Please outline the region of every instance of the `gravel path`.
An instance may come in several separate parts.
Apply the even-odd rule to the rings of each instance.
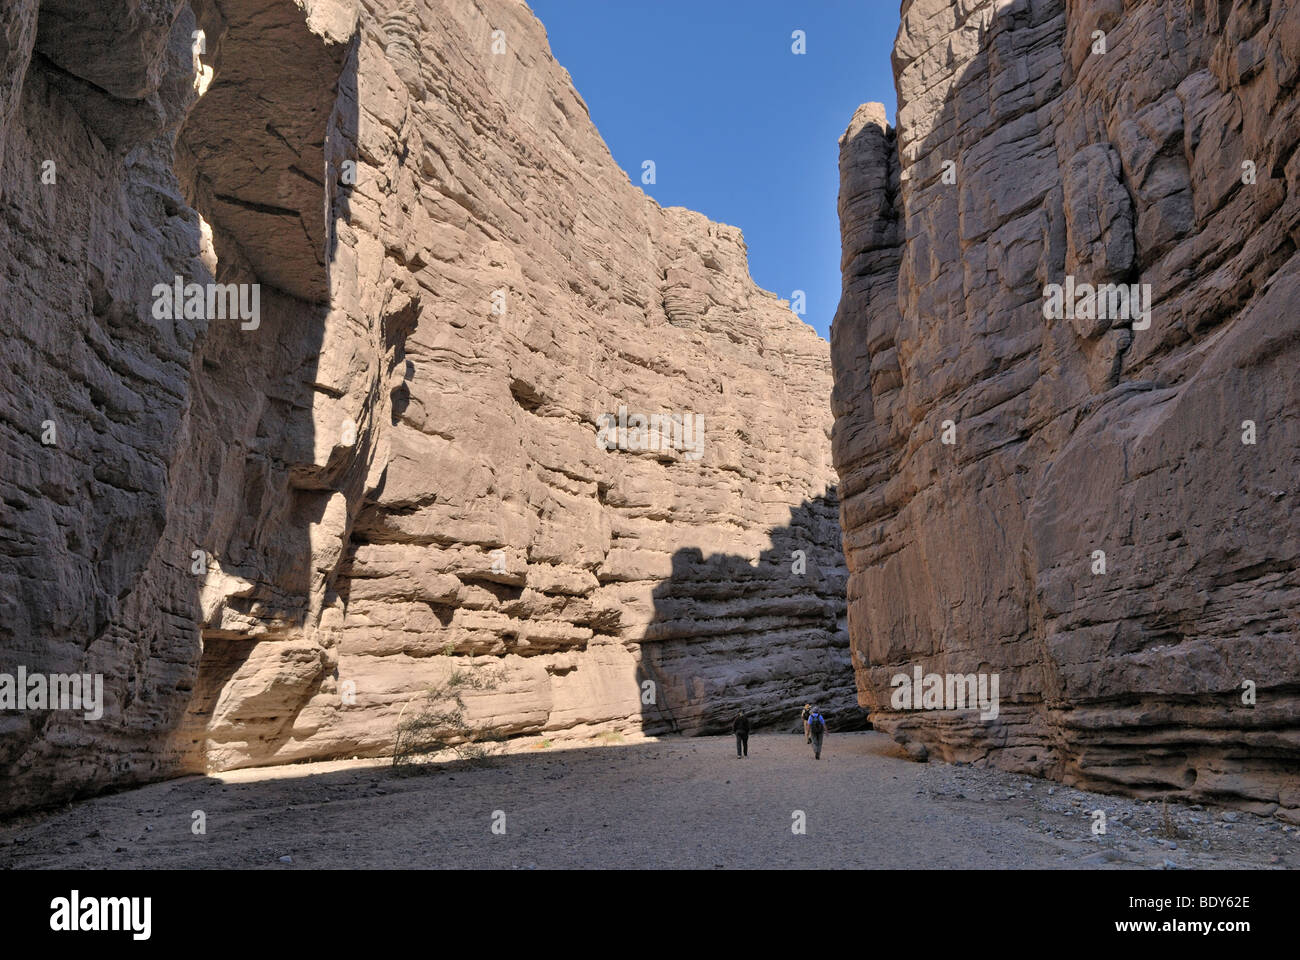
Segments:
[[[732,737],[627,741],[583,748],[515,744],[513,752],[481,768],[449,768],[405,778],[370,760],[312,764],[177,780],[114,794],[0,825],[0,866],[7,868],[456,868],[1009,868],[1032,867],[1093,868],[1300,867],[1300,829],[1247,814],[1171,804],[1168,812],[1182,836],[1160,839],[1161,806],[1075,790],[1054,783],[971,767],[913,763],[882,733],[830,734],[820,762],[798,735],[760,732],[751,737],[749,759],[737,760]],[[1107,834],[1094,836],[1092,810],[1106,812]],[[192,833],[193,811],[206,814],[206,834]],[[792,832],[797,810],[806,817],[806,834]]]

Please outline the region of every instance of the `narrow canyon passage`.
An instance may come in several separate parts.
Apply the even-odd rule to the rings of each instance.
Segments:
[[[798,734],[763,732],[751,736],[749,759],[736,759],[732,737],[708,737],[614,742],[585,749],[539,748],[541,741],[480,768],[446,767],[435,773],[401,777],[386,765],[358,762],[315,763],[176,780],[103,797],[0,829],[0,868],[232,868],[243,869],[492,868],[496,869],[687,868],[1288,868],[1300,867],[1300,829],[1273,819],[1179,804],[1168,809],[1177,837],[1161,837],[1162,806],[1081,791],[1038,779],[964,766],[910,762],[889,738],[880,733],[829,733],[821,762]],[[1094,833],[1098,809],[1105,814],[1106,833]],[[200,811],[206,833],[192,832]]]
[[[674,203],[670,158],[614,154],[540,18],[521,0],[8,0],[0,14],[0,319],[11,332],[0,361],[0,672],[0,867],[1272,868],[1300,866],[1300,533],[1294,507],[1300,458],[1300,2],[1245,0],[900,0],[886,101],[835,108],[838,140],[797,133],[775,103],[744,88],[786,140],[821,144],[796,170],[836,186],[842,255],[826,266],[844,281],[828,344],[804,318],[804,290],[760,288],[743,229]],[[428,715],[443,722],[437,745],[513,737],[493,763],[398,778],[386,761]],[[763,36],[719,35],[755,75],[825,64],[819,31],[783,21]],[[783,728],[806,702],[830,719],[824,759]],[[691,95],[746,136],[722,86],[701,81]],[[695,169],[735,174],[681,131]],[[731,718],[755,728],[748,760],[732,756]],[[743,166],[776,167],[770,136],[756,139]],[[429,692],[475,679],[454,712]],[[587,49],[631,41],[581,25]],[[803,202],[774,188],[758,192],[775,208]]]

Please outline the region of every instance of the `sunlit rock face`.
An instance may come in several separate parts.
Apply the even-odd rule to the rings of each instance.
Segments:
[[[848,725],[860,722],[845,625],[844,570],[830,450],[830,351],[780,300],[752,284],[740,231],[649,200],[614,162],[530,10],[511,0],[104,2],[80,21],[68,0],[21,0],[0,12],[0,307],[11,335],[0,353],[10,389],[0,395],[0,483],[6,516],[0,546],[0,670],[103,676],[101,717],[71,710],[0,710],[0,810],[181,772],[386,753],[403,710],[456,665],[493,670],[496,686],[467,696],[470,718],[510,732],[579,737],[606,730],[719,732],[740,706],[758,723],[793,723],[807,700]]]
[[[1096,788],[1217,800],[1300,821],[1300,572],[1295,480],[1300,466],[1300,318],[1300,152],[1300,4],[1285,2],[905,2],[893,60],[898,91],[897,130],[877,104],[861,107],[841,142],[844,295],[833,329],[835,451],[849,579],[849,624],[862,704],[899,740],[948,760],[979,761]],[[918,666],[924,674],[998,677],[998,717],[895,698]],[[1084,285],[1123,288],[1085,305]]]

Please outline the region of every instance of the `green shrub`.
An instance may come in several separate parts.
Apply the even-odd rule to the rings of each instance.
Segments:
[[[410,701],[399,716],[393,750],[393,766],[396,772],[406,774],[424,771],[441,754],[450,753],[454,759],[476,764],[485,762],[499,749],[506,738],[502,732],[490,726],[472,726],[467,719],[463,692],[494,689],[500,681],[500,674],[494,671],[454,668],[446,679],[427,689],[410,716],[406,712],[416,701]]]

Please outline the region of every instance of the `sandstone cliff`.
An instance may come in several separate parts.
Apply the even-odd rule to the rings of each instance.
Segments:
[[[950,760],[985,762],[1094,788],[1226,801],[1300,822],[1300,527],[1295,518],[1300,452],[1300,324],[1294,308],[1300,297],[1300,3],[1250,0],[1013,0],[905,0],[893,60],[899,100],[895,131],[878,105],[860,107],[841,143],[844,296],[832,332],[834,441],[849,578],[849,624],[862,702],[895,738]],[[920,665],[925,673],[998,674],[1002,707],[996,721],[966,710],[895,710],[893,678]],[[1069,277],[1079,284],[1150,284],[1150,316],[1047,318],[1045,290]]]
[[[777,299],[751,283],[740,231],[649,200],[614,163],[528,7],[512,0],[198,0],[182,2],[19,0],[0,12],[0,308],[10,335],[0,353],[8,386],[1,399],[0,671],[104,674],[103,718],[53,710],[0,713],[0,811],[179,772],[386,752],[400,711],[455,663],[499,665],[504,683],[469,699],[470,715],[513,732],[578,736],[602,729],[713,731],[740,704],[760,723],[791,718],[808,698],[849,719],[857,713],[844,617],[844,570],[830,457],[828,348]],[[700,451],[597,446],[602,413],[702,416]],[[158,284],[259,284],[261,314],[252,322],[158,310]]]

